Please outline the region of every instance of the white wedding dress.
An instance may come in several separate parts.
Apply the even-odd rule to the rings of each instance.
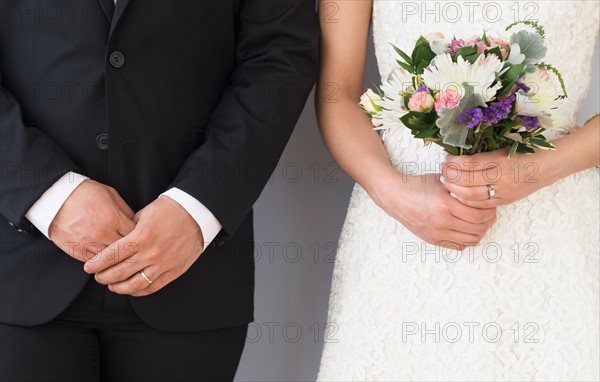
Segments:
[[[333,277],[324,350],[319,375],[319,381],[380,381],[600,381],[599,362],[599,175],[594,168],[572,175],[516,203],[498,208],[498,220],[479,246],[460,252],[443,249],[425,243],[376,206],[359,184],[354,188],[340,240]],[[505,25],[532,15],[545,27],[548,53],[544,61],[558,67],[564,76],[569,96],[561,105],[573,130],[590,86],[592,58],[595,52],[600,10],[598,1],[522,1],[472,2],[471,22],[468,8],[463,6],[460,21],[446,4],[463,5],[469,2],[413,2],[375,0],[372,20],[377,60],[381,76],[385,78],[395,66],[396,55],[389,42],[409,52],[419,35],[439,31],[448,38],[480,35],[484,29],[507,37],[514,31],[504,32]],[[435,164],[443,161],[445,154],[438,146],[424,147],[405,127],[387,131],[383,139],[393,165],[400,170],[410,162],[413,173],[438,172]],[[438,7],[439,21],[435,20],[435,3]],[[425,7],[432,12],[423,20]]]

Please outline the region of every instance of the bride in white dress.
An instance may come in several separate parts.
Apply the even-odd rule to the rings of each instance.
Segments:
[[[322,134],[335,159],[357,183],[352,194],[338,249],[330,298],[328,329],[318,380],[513,381],[599,381],[599,176],[594,166],[600,165],[600,117],[592,118],[582,126],[575,125],[590,87],[592,58],[596,50],[600,9],[598,1],[507,1],[485,2],[333,1],[320,0],[322,58],[317,110]],[[473,182],[440,183],[440,165],[447,157],[439,146],[426,147],[405,128],[394,126],[383,135],[374,131],[367,117],[356,105],[363,90],[363,78],[369,26],[372,21],[375,46],[380,73],[384,80],[397,63],[391,43],[409,52],[419,36],[434,32],[466,38],[483,33],[508,36],[504,28],[515,20],[536,19],[545,27],[548,52],[545,60],[561,70],[570,96],[560,105],[566,116],[563,132],[548,136],[558,149],[506,160],[506,152],[478,154],[477,162],[495,162],[502,175],[492,183],[497,195],[488,201],[487,187],[477,183],[481,174],[462,172],[462,181],[472,175]],[[480,243],[453,250],[429,243]]]

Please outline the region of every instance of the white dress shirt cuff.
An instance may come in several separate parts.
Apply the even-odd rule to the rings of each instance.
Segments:
[[[220,223],[212,213],[198,200],[189,194],[175,187],[174,187],[161,194],[169,197],[182,206],[192,217],[197,223],[201,229],[204,241],[204,251],[220,231],[222,227]]]
[[[61,207],[74,190],[85,180],[90,178],[74,172],[68,172],[56,181],[50,188],[45,191],[37,201],[33,204],[25,215],[25,218],[31,222],[39,231],[49,238],[49,227]]]

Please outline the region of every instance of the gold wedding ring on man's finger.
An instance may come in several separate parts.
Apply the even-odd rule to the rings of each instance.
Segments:
[[[152,284],[153,281],[145,274],[143,270],[140,273],[140,274],[148,284]]]

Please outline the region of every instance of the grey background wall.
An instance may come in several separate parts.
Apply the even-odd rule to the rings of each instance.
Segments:
[[[250,326],[247,340],[236,380],[241,381],[314,381],[317,375],[323,343],[323,334],[327,319],[327,306],[335,249],[344,218],[353,183],[333,162],[320,137],[316,123],[313,98],[311,94],[293,135],[271,180],[255,206],[256,248],[256,293],[255,322]],[[597,43],[592,82],[588,99],[580,117],[580,124],[600,109],[600,74],[599,47]],[[370,43],[365,85],[380,82],[372,45]]]

